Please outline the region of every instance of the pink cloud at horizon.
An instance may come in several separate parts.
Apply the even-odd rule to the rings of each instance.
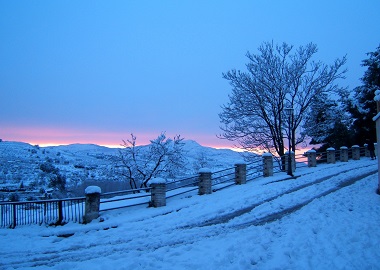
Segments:
[[[33,127],[13,127],[11,128],[3,128],[0,132],[0,138],[5,141],[15,141],[28,143],[34,145],[46,146],[65,145],[78,143],[83,144],[95,144],[110,147],[120,147],[122,143],[122,140],[129,140],[131,137],[131,132],[110,132],[89,130],[67,129],[63,128]],[[204,146],[207,146],[215,148],[234,148],[233,143],[226,140],[219,139],[215,135],[203,134],[195,134],[192,136],[180,136],[187,140],[193,140]],[[160,133],[154,133],[142,132],[140,133],[134,133],[138,145],[148,145],[150,140],[157,138]],[[165,133],[169,137],[174,137],[176,134]]]

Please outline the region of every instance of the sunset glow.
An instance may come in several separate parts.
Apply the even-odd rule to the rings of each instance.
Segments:
[[[247,61],[246,52],[256,54],[261,43],[271,41],[278,44],[284,42],[297,47],[313,42],[319,47],[314,60],[333,65],[335,59],[348,55],[346,80],[339,81],[339,86],[353,89],[360,85],[364,70],[362,60],[379,45],[380,26],[379,1],[346,2],[321,0],[308,3],[298,0],[291,4],[286,1],[241,1],[237,4],[231,1],[221,1],[216,4],[212,1],[101,1],[94,4],[84,1],[43,1],[0,1],[0,8],[0,138],[5,141],[19,141],[43,146],[79,143],[117,147],[133,133],[137,138],[137,144],[144,145],[164,131],[169,138],[179,134],[187,140],[193,140],[202,145],[217,148],[234,148],[234,143],[215,137],[221,132],[219,114],[223,105],[228,104],[232,87],[222,74],[234,69],[245,72]]]
[[[88,131],[64,129],[46,128],[47,127],[37,128],[30,127],[20,128],[15,127],[13,128],[3,128],[1,135],[3,140],[8,141],[14,141],[25,142],[34,145],[38,145],[42,147],[47,146],[67,145],[79,143],[80,144],[95,144],[112,148],[120,148],[123,140],[127,140],[131,138],[129,133],[106,132],[94,131]],[[180,136],[187,140],[193,140],[204,146],[223,149],[234,149],[233,143],[228,141],[219,139],[215,136],[211,136],[202,134],[195,134],[194,137],[188,137]],[[145,145],[150,143],[150,140],[157,138],[158,134],[148,134],[150,133],[140,134],[135,133],[138,145]],[[177,134],[165,134],[169,137],[173,137]]]

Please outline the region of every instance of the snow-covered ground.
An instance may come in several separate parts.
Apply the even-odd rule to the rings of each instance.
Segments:
[[[287,175],[282,173],[266,178],[260,178],[240,186],[233,186],[208,195],[186,194],[181,198],[176,197],[168,199],[166,208],[148,208],[141,206],[118,210],[102,212],[103,222],[96,220],[87,225],[71,224],[59,227],[22,226],[15,229],[0,229],[0,269],[221,269],[380,269],[380,196],[375,193],[377,186],[377,161],[373,161],[368,158],[363,158],[359,161],[339,162],[333,165],[319,165],[315,168],[301,168],[296,171],[297,179],[287,179]]]

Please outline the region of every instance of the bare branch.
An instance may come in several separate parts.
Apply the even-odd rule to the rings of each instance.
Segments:
[[[297,130],[305,123],[305,116],[309,113],[311,104],[316,96],[327,93],[336,93],[342,90],[335,82],[343,78],[346,71],[343,67],[346,61],[346,57],[337,60],[330,66],[311,60],[317,51],[317,45],[310,43],[296,49],[292,46],[285,43],[276,46],[272,43],[267,42],[262,44],[258,49],[258,54],[247,53],[248,62],[247,67],[247,72],[232,70],[222,75],[229,81],[233,91],[229,96],[229,103],[222,106],[222,111],[219,115],[221,122],[222,138],[237,142],[243,149],[261,148],[271,152],[275,151],[280,156],[284,154],[284,148],[283,137],[286,132],[285,125],[287,121],[284,117],[284,108],[290,106],[294,108],[294,116],[292,120],[293,134],[297,134]],[[303,137],[301,136],[293,141],[293,150]]]

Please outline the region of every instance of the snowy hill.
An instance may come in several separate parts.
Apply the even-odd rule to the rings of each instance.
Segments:
[[[296,170],[297,179],[288,179],[286,174],[279,173],[272,177],[260,178],[243,185],[230,187],[208,195],[198,196],[196,191],[189,195],[168,199],[166,207],[156,208],[148,208],[140,206],[125,209],[102,212],[101,216],[104,221],[96,220],[87,225],[73,223],[60,227],[27,226],[0,230],[0,239],[8,246],[0,252],[1,258],[0,269],[207,269],[378,269],[380,240],[380,196],[376,194],[378,163],[366,157],[358,161],[340,162],[333,164],[321,164],[314,168],[303,167]]]
[[[126,189],[125,178],[113,169],[115,165],[114,161],[120,150],[92,144],[76,144],[57,146],[41,147],[19,142],[0,142],[0,188],[7,190],[13,190],[21,186],[36,193],[32,196],[29,192],[30,199],[36,199],[41,190],[46,190],[48,187],[48,180],[46,175],[40,169],[41,164],[48,163],[58,169],[60,174],[66,177],[68,194],[64,194],[59,196],[82,196],[86,186],[98,183],[102,187],[105,192]],[[186,164],[186,173],[189,175],[196,174],[200,167],[207,167],[214,171],[234,166],[234,164],[241,161],[242,157],[240,153],[227,149],[216,149],[202,146],[194,141],[186,140],[184,145]],[[6,199],[9,192],[0,193],[0,201]],[[26,199],[21,196],[21,200]],[[140,146],[143,148],[148,146]]]

